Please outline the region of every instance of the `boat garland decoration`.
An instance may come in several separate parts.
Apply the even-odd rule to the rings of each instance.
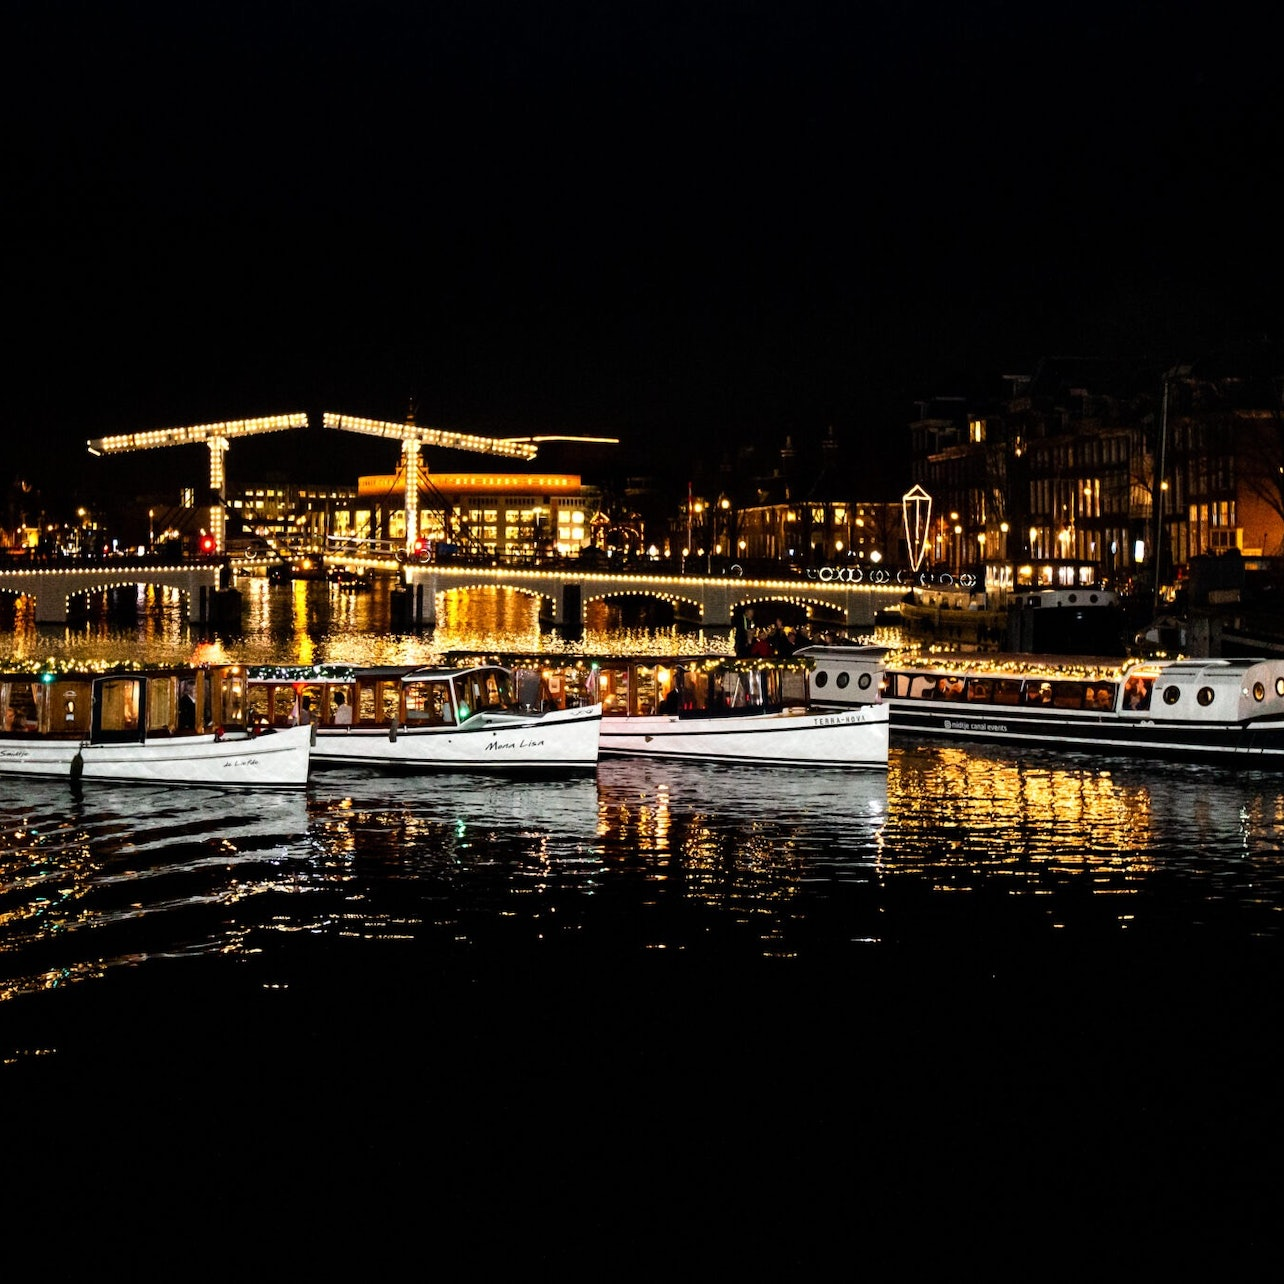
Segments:
[[[64,676],[106,676],[118,673],[140,673],[150,667],[137,660],[83,660],[49,657],[42,660],[26,659],[13,659],[0,662],[0,671],[8,674],[28,676],[46,681],[53,681]],[[188,666],[179,665],[170,667],[178,668],[189,667],[194,669],[201,666]]]
[[[930,667],[933,671],[948,674],[968,675],[979,671],[999,675],[1004,674],[1069,679],[1121,680],[1127,669],[1149,662],[1138,657],[1124,659],[1033,655],[1004,655],[997,653],[928,652],[908,650],[890,654],[887,658],[888,668],[917,667]]]
[[[325,663],[314,665],[298,665],[270,664],[249,666],[254,679],[261,681],[296,682],[317,682],[321,681],[348,682],[353,680],[358,667],[352,664]]]

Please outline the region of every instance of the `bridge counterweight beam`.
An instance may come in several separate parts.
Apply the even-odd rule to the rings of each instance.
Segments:
[[[209,532],[214,538],[216,550],[221,554],[225,549],[225,517],[221,501],[224,497],[225,477],[225,456],[229,446],[228,438],[220,436],[211,436],[207,442],[210,454],[210,488],[216,498],[209,508]]]
[[[418,536],[418,515],[420,456],[421,447],[419,442],[407,439],[402,442],[402,453],[405,481],[405,509],[406,519],[405,536],[407,552],[413,552]]]

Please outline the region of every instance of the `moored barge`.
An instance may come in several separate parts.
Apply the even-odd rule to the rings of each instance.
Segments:
[[[1284,660],[1252,658],[1130,661],[1090,660],[1024,656],[918,659],[888,665],[884,698],[889,708],[893,735],[924,735],[1084,751],[1224,762],[1274,768],[1284,767]]]

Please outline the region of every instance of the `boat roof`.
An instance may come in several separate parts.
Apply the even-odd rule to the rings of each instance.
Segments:
[[[193,664],[141,665],[125,662],[115,662],[104,665],[95,665],[91,662],[60,668],[45,667],[26,669],[12,668],[0,670],[0,682],[37,682],[50,683],[66,681],[85,682],[106,678],[123,677],[157,678],[166,677],[191,678],[202,672],[241,667],[233,661]]]
[[[1130,676],[1184,676],[1245,673],[1255,666],[1273,663],[1265,657],[1200,658],[1182,657],[1156,659],[1061,655],[1046,655],[996,652],[983,654],[912,655],[888,661],[888,669],[998,677],[1095,678],[1099,680],[1117,680]],[[1284,661],[1276,661],[1281,668]]]

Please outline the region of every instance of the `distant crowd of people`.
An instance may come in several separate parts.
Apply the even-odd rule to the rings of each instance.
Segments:
[[[804,625],[790,626],[777,617],[771,627],[760,626],[755,622],[753,607],[747,607],[735,619],[734,640],[735,653],[738,658],[789,658],[802,648],[815,644],[825,644],[840,640],[824,632],[813,637]]]

